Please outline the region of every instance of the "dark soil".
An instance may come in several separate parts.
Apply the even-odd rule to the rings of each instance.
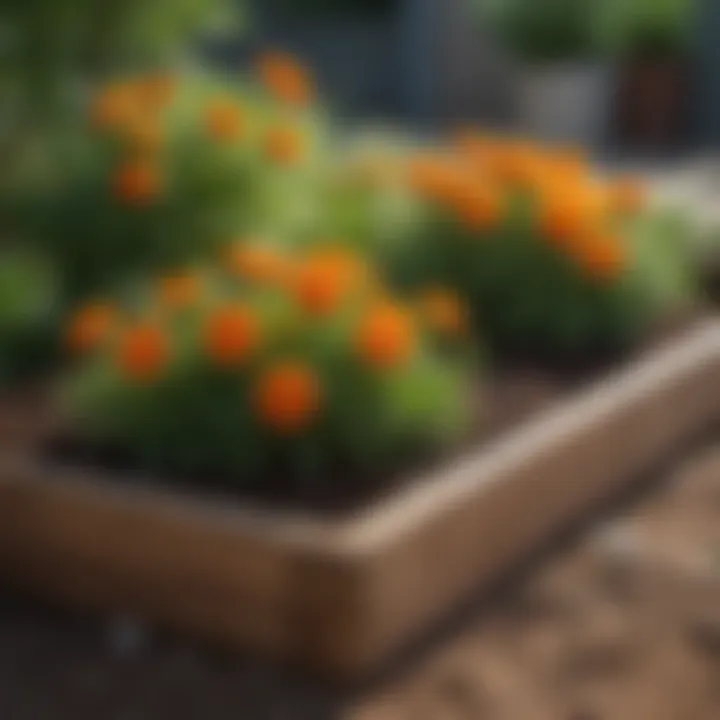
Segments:
[[[298,478],[291,468],[279,467],[271,478],[263,477],[255,481],[243,481],[212,471],[201,474],[177,474],[170,479],[160,477],[149,468],[139,467],[116,447],[100,447],[65,434],[53,436],[45,448],[52,462],[100,471],[120,482],[129,482],[194,493],[199,492],[225,500],[244,500],[261,507],[299,510],[335,515],[354,512],[410,481],[419,468],[426,472],[447,462],[448,456],[480,447],[530,419],[588,383],[618,367],[628,360],[628,356],[611,355],[562,368],[540,368],[515,360],[495,363],[496,371],[490,378],[486,388],[478,388],[474,398],[477,419],[467,437],[455,447],[441,451],[433,448],[415,449],[390,467],[359,469],[339,462],[334,470],[310,481]],[[706,314],[697,312],[672,319],[637,349],[634,356],[667,343],[704,318]]]

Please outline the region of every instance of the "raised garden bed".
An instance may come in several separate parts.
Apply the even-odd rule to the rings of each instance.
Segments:
[[[720,415],[720,322],[703,318],[636,360],[579,391],[567,394],[535,382],[519,393],[513,418],[507,417],[508,397],[498,386],[494,415],[495,439],[403,482],[350,511],[326,513],[279,509],[254,502],[219,502],[216,497],[173,491],[105,471],[73,468],[39,452],[40,437],[24,434],[24,441],[5,448],[0,469],[0,575],[14,586],[83,608],[136,614],[156,623],[226,643],[247,645],[278,658],[337,675],[355,675],[370,669],[427,627],[479,585],[486,584],[557,529],[622,486]]]

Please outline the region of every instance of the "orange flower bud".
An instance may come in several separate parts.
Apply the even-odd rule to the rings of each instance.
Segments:
[[[365,270],[363,263],[349,251],[338,248],[318,252],[308,257],[298,269],[294,285],[295,293],[299,302],[308,312],[318,315],[324,315],[336,311],[343,299],[356,290],[363,278]]]
[[[502,218],[504,210],[504,201],[499,191],[485,182],[469,182],[457,187],[455,195],[450,199],[450,205],[459,218],[470,231],[482,231],[491,229],[499,224]]]
[[[96,129],[106,131],[120,128],[137,114],[137,104],[131,83],[119,83],[109,86],[98,94],[93,103],[90,111],[92,124]]]
[[[442,155],[426,155],[414,158],[410,161],[408,169],[408,180],[410,185],[420,196],[433,201],[445,201],[455,198],[459,188],[467,182],[467,176],[457,162],[450,157]]]
[[[137,85],[137,90],[139,98],[142,104],[150,109],[157,110],[165,107],[172,102],[175,96],[177,87],[176,79],[171,74],[160,72],[148,76],[140,80]]]
[[[262,422],[277,432],[285,434],[294,434],[306,429],[318,414],[321,404],[322,394],[320,382],[315,372],[303,363],[295,361],[285,361],[267,369],[260,379],[255,392],[255,405],[258,415]]]
[[[126,124],[123,129],[123,135],[130,149],[136,153],[141,155],[148,154],[154,154],[162,148],[165,140],[163,130],[159,122],[153,118],[138,118],[131,121]]]
[[[275,97],[282,102],[298,106],[306,106],[314,99],[315,91],[308,73],[291,55],[277,52],[270,52],[260,56],[257,61],[257,69],[264,84]]]
[[[221,98],[214,101],[207,107],[205,118],[206,126],[211,137],[218,142],[229,143],[239,140],[243,135],[245,128],[245,118],[243,110],[232,99]]]
[[[603,222],[606,208],[604,195],[598,187],[586,184],[575,184],[567,182],[558,182],[550,185],[543,189],[540,200],[541,205],[539,213],[540,228],[550,241],[561,247],[565,247],[577,238],[595,230]]]
[[[170,357],[170,343],[166,332],[160,327],[150,324],[139,324],[125,331],[120,344],[118,359],[121,370],[128,379],[141,382],[152,382],[159,378],[169,361]]]
[[[627,250],[620,239],[611,235],[595,234],[589,234],[580,240],[573,249],[573,255],[580,267],[591,279],[604,282],[609,282],[617,280],[625,270],[628,263]]]
[[[246,280],[257,283],[266,283],[284,285],[290,282],[293,273],[294,265],[291,259],[272,248],[248,241],[243,241],[229,248],[227,256],[227,268],[233,273]]]
[[[361,321],[356,340],[356,345],[359,355],[369,366],[379,369],[389,369],[397,367],[408,361],[416,349],[416,338],[415,329],[409,315],[398,307],[388,302],[376,305],[369,310]]]
[[[165,308],[172,309],[182,309],[191,305],[197,301],[201,295],[203,283],[201,278],[196,273],[186,272],[165,277],[160,281],[158,294],[161,303]]]
[[[280,165],[290,166],[297,164],[303,160],[306,154],[307,150],[305,137],[299,128],[289,125],[283,125],[272,128],[267,134],[265,140],[265,149],[268,156],[271,160]]]
[[[116,198],[126,204],[138,206],[148,205],[163,193],[163,179],[158,165],[150,160],[137,158],[125,162],[116,172],[113,181],[113,191]]]
[[[421,311],[426,321],[432,329],[444,335],[454,337],[466,334],[470,325],[467,308],[456,294],[446,289],[438,287],[427,290],[421,298]]]
[[[222,366],[232,366],[243,363],[259,344],[261,336],[261,328],[257,317],[251,309],[241,304],[225,306],[215,311],[208,320],[205,331],[205,346],[207,354],[218,364]]]
[[[66,335],[66,343],[72,351],[82,353],[92,351],[103,343],[107,338],[116,320],[116,311],[110,304],[97,302],[88,305],[77,312],[70,322]]]

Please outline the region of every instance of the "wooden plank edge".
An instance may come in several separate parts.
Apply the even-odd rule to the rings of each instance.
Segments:
[[[371,668],[481,585],[487,584],[558,529],[647,470],[678,445],[720,417],[720,321],[710,321],[664,349],[632,364],[515,432],[491,448],[468,456],[439,475],[430,475],[345,528],[346,552],[354,551],[367,568],[363,586],[365,628],[354,654],[355,673]]]
[[[354,675],[369,668],[442,613],[480,581],[488,579],[546,532],[640,468],[650,457],[715,414],[720,396],[720,323],[714,322],[602,383],[499,443],[428,477],[354,519],[336,524],[294,515],[224,507],[151,490],[118,486],[82,473],[52,474],[31,460],[5,458],[0,470],[0,573],[75,605],[143,614],[156,622],[231,643],[242,643],[277,657],[337,675]],[[622,462],[601,472],[595,467],[572,494],[565,489],[597,447],[624,453]],[[655,426],[644,446],[611,425],[619,419],[626,426],[664,416],[673,421]],[[534,477],[556,476],[543,506]],[[522,532],[507,532],[530,506],[534,517],[525,517]],[[658,406],[671,400],[672,415],[657,413]]]

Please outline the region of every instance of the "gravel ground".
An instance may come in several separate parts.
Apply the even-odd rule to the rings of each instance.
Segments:
[[[5,597],[0,603],[0,719],[7,720],[319,720],[338,718],[349,720],[716,720],[720,715],[720,443],[718,439],[693,452],[657,479],[658,485],[622,515],[603,522],[530,569],[495,598],[466,613],[443,638],[353,700],[311,682],[280,673],[260,663],[230,655],[211,654],[144,632],[127,620],[102,624],[55,614]]]

